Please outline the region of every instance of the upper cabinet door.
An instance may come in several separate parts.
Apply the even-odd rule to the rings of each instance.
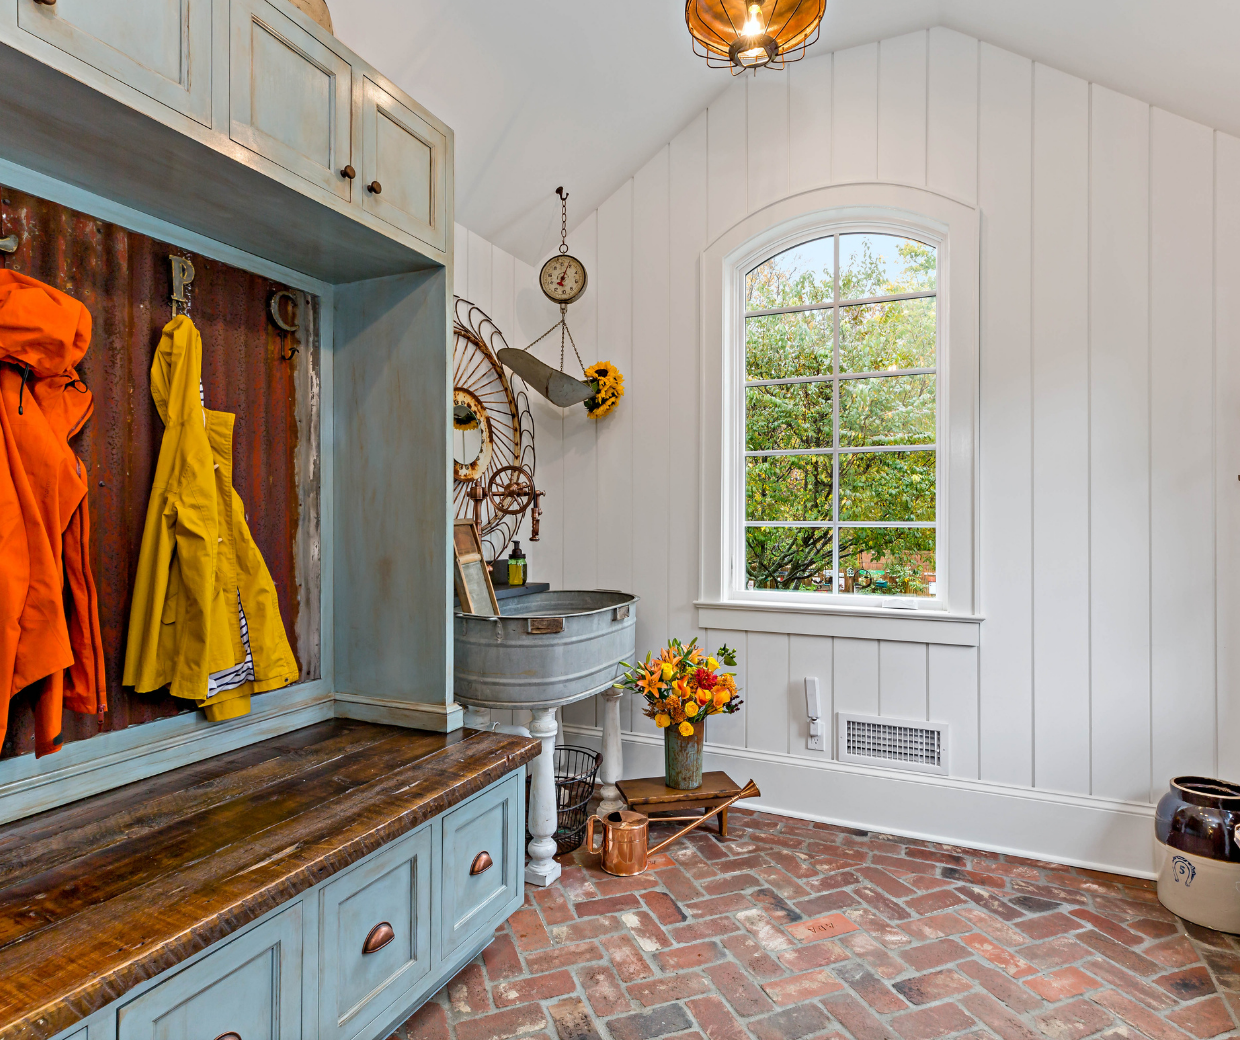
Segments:
[[[264,0],[231,0],[230,105],[230,138],[292,172],[346,199],[351,198],[351,181],[343,171],[351,162],[352,69],[348,60]]]
[[[442,251],[447,249],[447,140],[445,135],[369,78],[364,78],[359,179],[363,205],[367,211]]]
[[[59,0],[51,5],[28,0],[18,0],[18,24],[22,29],[125,84],[207,126],[211,125],[211,0],[125,0],[123,4],[104,3],[99,0]]]

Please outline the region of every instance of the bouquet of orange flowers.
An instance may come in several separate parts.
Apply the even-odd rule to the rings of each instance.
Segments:
[[[645,661],[634,666],[621,662],[627,671],[616,686],[642,695],[647,703],[642,713],[653,720],[661,730],[675,724],[681,736],[693,736],[695,723],[702,724],[709,715],[735,713],[741,706],[734,673],[721,671],[722,666],[736,667],[736,651],[722,645],[713,657],[699,649],[696,638],[686,645],[673,638],[656,659],[648,653]]]

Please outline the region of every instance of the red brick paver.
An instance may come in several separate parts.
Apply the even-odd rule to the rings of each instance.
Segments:
[[[583,851],[563,859],[563,878],[548,890],[527,889],[525,904],[498,932],[486,951],[397,1029],[391,1040],[947,1040],[1215,1040],[1240,1036],[1240,939],[1180,921],[1157,904],[1152,882],[927,842],[733,809],[728,840],[699,831],[653,859],[649,872],[632,879],[611,878]]]

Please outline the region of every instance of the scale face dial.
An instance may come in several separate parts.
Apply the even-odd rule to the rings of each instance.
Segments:
[[[583,264],[576,258],[567,254],[557,254],[545,262],[540,273],[540,286],[545,295],[552,301],[558,304],[569,304],[578,298],[585,290],[587,283],[587,275]]]

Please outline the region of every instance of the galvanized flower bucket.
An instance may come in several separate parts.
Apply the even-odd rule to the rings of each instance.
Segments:
[[[665,782],[668,787],[680,790],[695,790],[703,785],[703,753],[705,733],[705,719],[693,723],[694,733],[689,737],[682,736],[674,724],[664,728],[665,744]]]

